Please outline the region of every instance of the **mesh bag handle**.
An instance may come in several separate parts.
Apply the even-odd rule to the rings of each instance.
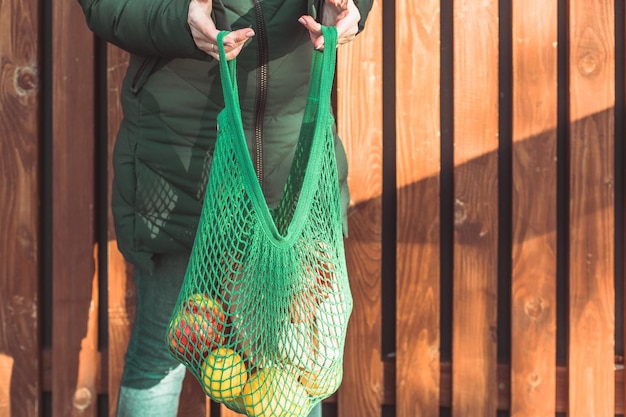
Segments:
[[[306,106],[291,168],[279,204],[271,209],[263,197],[245,141],[237,88],[235,59],[227,62],[223,44],[224,32],[219,34],[220,72],[226,108],[218,115],[218,135],[201,215],[185,278],[169,324],[166,341],[172,354],[196,377],[206,394],[214,400],[250,417],[305,417],[316,403],[333,394],[340,385],[343,373],[343,352],[348,321],[353,306],[345,262],[339,192],[330,101],[336,58],[337,33],[335,28],[322,26],[325,43],[324,52],[314,51]]]
[[[267,231],[279,240],[286,241],[285,234],[290,224],[284,224],[285,219],[293,220],[292,228],[299,229],[306,217],[293,213],[286,215],[285,210],[297,210],[298,206],[306,210],[312,194],[309,189],[301,189],[304,183],[313,184],[313,179],[308,180],[296,171],[300,171],[312,178],[318,176],[321,165],[318,160],[323,152],[323,147],[329,145],[320,140],[314,142],[315,133],[328,128],[333,122],[330,100],[333,86],[336,60],[337,32],[335,27],[322,26],[325,43],[324,53],[318,51],[314,52],[308,91],[308,104],[305,110],[296,155],[287,181],[286,190],[299,190],[299,196],[289,192],[284,193],[277,209],[278,215],[272,216],[266,204],[262,189],[258,182],[246,143],[241,115],[236,78],[236,58],[227,62],[222,39],[229,33],[225,31],[218,33],[218,47],[220,58],[220,71],[222,87],[224,93],[225,109],[218,119],[218,127],[220,121],[232,125],[235,134],[231,135],[239,163],[245,171],[246,187],[258,213],[263,217],[263,224],[267,227]],[[308,162],[297,156],[308,152],[310,156]],[[309,171],[303,170],[303,164],[308,164]],[[282,219],[283,223],[276,224],[275,219]],[[297,199],[302,202],[295,205],[293,199]],[[296,236],[296,231],[291,236]]]

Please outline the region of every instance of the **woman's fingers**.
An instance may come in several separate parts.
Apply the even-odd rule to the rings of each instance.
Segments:
[[[255,35],[254,29],[250,28],[245,28],[229,32],[223,39],[226,52],[230,48],[232,50],[237,48],[243,45],[247,40]]]
[[[227,61],[237,57],[241,51],[246,41],[255,35],[254,31],[250,27],[229,32],[223,39],[224,49]],[[219,60],[219,54],[218,45],[213,45],[213,51],[208,54],[218,60]]]
[[[227,61],[237,57],[241,51],[246,41],[255,35],[254,31],[250,28],[246,28],[231,32],[223,37],[224,50]],[[220,60],[219,49],[217,42],[217,35],[220,31],[216,31],[214,35],[214,39],[204,41],[203,43],[196,42],[199,48],[215,59]]]
[[[217,51],[215,47],[217,30],[213,21],[210,16],[212,8],[212,2],[204,0],[193,0],[189,2],[188,17],[188,22],[193,39],[197,47],[201,50],[210,55]]]
[[[358,32],[358,24],[361,18],[360,13],[353,0],[326,0],[325,7],[322,14],[322,24],[329,26],[335,26],[337,29],[338,37],[337,41],[338,45],[347,43],[353,40]],[[319,50],[323,49],[324,41],[321,29],[321,24],[316,21],[313,17],[307,15],[299,17],[299,21],[309,32],[311,40],[315,48]]]
[[[255,35],[254,31],[250,28],[246,28],[231,32],[223,37],[224,50],[227,60],[230,60],[237,57],[241,51],[246,41]],[[199,48],[218,61],[220,59],[219,50],[217,43],[217,36],[220,32],[216,30],[211,37],[211,40],[208,35],[205,39],[200,41],[196,40],[196,44]]]
[[[331,25],[336,26],[338,35],[337,43],[338,45],[347,43],[353,40],[358,32],[358,24],[360,20],[360,13],[356,7],[353,8],[349,6],[349,12],[342,17],[338,17]],[[315,49],[322,50],[324,45],[324,39],[321,30],[321,24],[315,21],[311,16],[306,15],[299,18],[299,22],[309,31],[310,37]]]
[[[321,29],[321,24],[317,22],[314,18],[308,15],[304,15],[299,18],[299,22],[309,31],[310,37],[315,49],[323,49],[324,41]]]
[[[217,44],[217,37],[220,31],[216,27],[211,17],[212,4],[211,0],[191,0],[189,5],[188,16],[188,22],[194,42],[198,48],[215,59],[219,60],[219,50]],[[250,28],[245,28],[229,32],[224,38],[224,49],[227,60],[235,58],[240,52],[243,46],[248,39],[254,35],[254,31]]]

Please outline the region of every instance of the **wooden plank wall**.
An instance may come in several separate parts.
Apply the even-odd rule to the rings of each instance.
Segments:
[[[42,371],[41,363],[37,359],[40,346],[40,333],[38,280],[41,264],[40,249],[42,240],[39,200],[39,191],[41,184],[41,152],[40,105],[39,101],[40,79],[38,70],[41,39],[38,29],[40,6],[36,0],[27,0],[16,2],[0,2],[0,226],[0,335],[0,416],[34,416],[39,412],[42,387],[38,376]]]
[[[468,415],[494,416],[497,408],[496,359],[497,296],[498,220],[498,84],[498,1],[454,1],[454,78],[453,134],[454,140],[454,182],[453,321],[452,347],[453,373],[452,409],[464,410]]]
[[[338,56],[337,97],[337,118],[345,123],[338,123],[340,137],[353,139],[344,141],[349,165],[349,180],[352,210],[349,214],[349,242],[346,247],[350,276],[357,279],[351,281],[354,304],[345,350],[346,357],[359,358],[360,366],[350,366],[348,361],[344,368],[344,385],[338,397],[337,415],[377,415],[384,400],[384,376],[382,358],[382,272],[381,268],[382,242],[382,146],[382,71],[381,58],[383,45],[382,38],[382,6],[378,1],[372,11],[371,30],[361,35]]]
[[[571,417],[610,415],[614,411],[615,397],[612,380],[614,356],[613,341],[615,317],[613,272],[614,268],[614,180],[614,117],[613,110],[615,103],[614,4],[612,0],[596,0],[588,2],[574,2],[569,9],[569,36],[570,40],[569,69],[570,90],[569,135],[570,182],[569,215],[569,322],[568,361],[570,394],[569,409]]]
[[[340,47],[336,89],[338,125],[349,158],[351,195],[350,235],[346,243],[355,306],[347,338],[344,382],[338,393],[324,403],[327,417],[491,416],[546,417],[561,413],[576,417],[606,417],[624,413],[624,372],[615,357],[623,356],[623,327],[624,229],[625,172],[624,137],[624,82],[624,36],[625,7],[622,0],[423,0],[375,1],[366,29],[352,44]],[[128,54],[91,36],[76,2],[52,3],[34,0],[0,1],[0,192],[4,204],[0,205],[0,417],[114,416],[124,355],[134,315],[133,271],[117,251],[109,209],[111,176],[110,157],[120,117],[119,88],[127,64]],[[179,416],[228,417],[236,415],[207,401],[191,376],[185,381]]]
[[[99,370],[99,361],[97,347],[97,328],[93,328],[92,294],[97,290],[97,277],[94,259],[95,241],[95,194],[95,86],[94,77],[95,59],[94,42],[85,25],[78,25],[82,12],[74,2],[63,2],[52,9],[51,25],[54,36],[51,46],[53,51],[51,108],[52,132],[52,283],[52,338],[51,359],[52,415],[96,416],[97,392],[96,382]],[[66,27],[76,27],[75,31],[66,31]]]
[[[557,79],[557,2],[540,2],[526,0],[515,2],[512,11],[512,78],[513,82],[512,137],[513,148],[512,153],[512,251],[511,320],[512,332],[518,340],[527,340],[527,343],[513,343],[511,347],[511,391],[518,394],[511,397],[511,416],[553,416],[556,403],[556,283],[557,250],[556,231],[557,144],[557,110],[558,102]]]
[[[394,65],[397,91],[395,106],[396,140],[397,233],[396,264],[397,294],[396,317],[398,324],[413,331],[399,331],[396,335],[396,416],[438,416],[440,391],[440,280],[439,261],[442,254],[440,247],[440,207],[439,203],[440,181],[440,51],[440,1],[424,1],[400,0],[395,3],[398,27],[416,27],[415,31],[394,30],[396,45],[396,60],[402,61],[402,66]]]
[[[124,259],[117,247],[111,211],[107,211],[107,253],[108,335],[108,377],[107,386],[110,415],[114,417],[117,406],[119,384],[122,374],[124,353],[130,337],[130,325],[134,319],[134,287],[132,283],[132,268]],[[108,157],[107,170],[107,200],[110,201],[112,178],[112,156],[116,132],[122,118],[120,95],[120,88],[128,62],[128,54],[120,49],[109,44],[106,48],[107,64],[106,78],[107,92],[107,153]]]

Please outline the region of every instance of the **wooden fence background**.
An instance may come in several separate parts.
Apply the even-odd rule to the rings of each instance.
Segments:
[[[347,248],[355,306],[348,333],[344,382],[339,392],[325,403],[325,417],[545,416],[606,417],[624,413],[623,358],[625,129],[624,37],[625,7],[621,0],[376,0],[366,31],[352,44],[340,49],[336,97],[339,129],[349,154],[352,203]],[[0,417],[113,416],[125,346],[133,316],[132,273],[117,251],[108,209],[109,157],[120,114],[118,95],[127,54],[94,38],[85,26],[77,1],[0,0]],[[206,402],[193,379],[186,380],[180,416],[232,417],[232,413]]]

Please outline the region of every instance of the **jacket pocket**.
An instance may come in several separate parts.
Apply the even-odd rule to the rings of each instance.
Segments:
[[[138,68],[133,77],[131,85],[131,92],[135,95],[139,94],[141,90],[159,62],[159,56],[145,56],[142,60],[138,67]],[[131,61],[132,59],[135,57],[131,57]]]

